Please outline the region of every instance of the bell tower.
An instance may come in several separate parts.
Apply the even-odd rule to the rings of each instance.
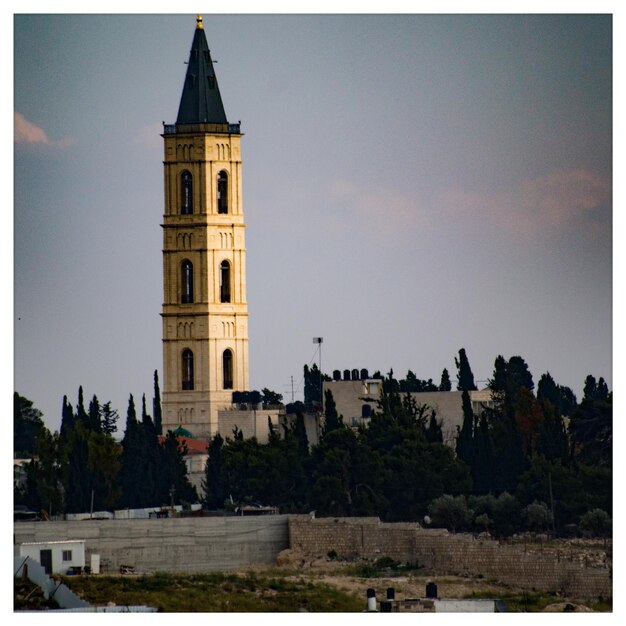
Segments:
[[[246,268],[245,226],[242,202],[241,139],[240,124],[228,124],[203,26],[202,17],[198,16],[176,123],[163,126],[164,155],[163,280],[163,431],[182,426],[197,436],[212,437],[218,430],[218,410],[232,406],[232,392],[249,390],[248,335],[248,312],[246,296]]]

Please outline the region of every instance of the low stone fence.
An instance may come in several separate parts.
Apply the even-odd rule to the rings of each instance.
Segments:
[[[312,519],[307,516],[292,516],[289,522],[289,547],[314,557],[324,557],[332,550],[341,558],[352,559],[359,558],[374,559],[386,556],[401,562],[417,563],[428,571],[440,575],[480,576],[524,589],[563,593],[568,597],[586,599],[607,598],[612,596],[611,572],[608,566],[592,567],[580,560],[569,560],[558,554],[540,554],[527,552],[522,545],[501,544],[497,541],[464,534],[452,534],[440,529],[423,529],[416,524],[402,523],[381,523],[378,518],[328,518]]]

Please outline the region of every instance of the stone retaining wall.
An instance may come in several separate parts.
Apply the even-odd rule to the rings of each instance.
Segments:
[[[612,597],[611,575],[608,567],[587,567],[584,562],[568,560],[560,556],[528,553],[523,546],[503,544],[493,540],[478,538],[464,534],[451,534],[441,529],[423,529],[415,524],[383,524],[376,518],[330,518],[312,519],[307,516],[293,516],[289,523],[289,546],[313,557],[324,557],[333,549],[340,558],[361,558],[374,559],[386,556],[398,561],[417,563],[432,573],[442,575],[480,576],[525,589],[559,592],[569,597],[590,599]]]
[[[442,575],[480,576],[524,589],[560,592],[571,598],[590,599],[613,596],[610,567],[590,567],[583,561],[574,561],[562,556],[526,552],[524,546],[503,544],[496,541],[434,529],[423,529],[415,524],[404,523],[386,524],[375,518],[330,518],[312,519],[308,516],[215,517],[132,520],[99,520],[44,522],[20,522],[14,524],[14,543],[75,539],[86,539],[86,563],[93,553],[100,554],[102,563],[110,573],[119,571],[120,565],[130,565],[140,572],[171,571],[204,572],[234,569],[256,563],[274,564],[277,554],[288,547],[315,558],[326,557],[333,549],[341,559],[361,558],[374,559],[386,556],[401,562],[415,562],[433,574]]]

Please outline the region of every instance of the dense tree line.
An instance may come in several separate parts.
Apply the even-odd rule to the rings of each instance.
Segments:
[[[121,507],[136,508],[166,504],[197,501],[197,494],[189,482],[183,457],[186,452],[171,432],[161,437],[161,415],[158,377],[155,371],[154,380],[153,418],[147,413],[145,395],[142,400],[141,420],[137,419],[133,396],[129,400],[124,436],[120,444],[114,437],[117,430],[118,413],[109,402],[101,404],[95,394],[86,407],[82,386],[79,390],[75,409],[64,396],[60,432],[50,433],[41,420],[41,413],[32,407],[32,403],[16,393],[14,398],[15,434],[14,452],[27,453],[33,457],[26,467],[26,486],[15,493],[15,503],[26,505],[32,510],[55,514],[110,510]]]
[[[548,372],[540,378],[536,394],[532,375],[522,357],[496,357],[492,378],[487,382],[494,402],[482,405],[475,415],[469,392],[477,388],[465,350],[459,350],[457,389],[462,391],[463,419],[454,448],[442,444],[441,424],[434,410],[407,393],[406,389],[437,390],[432,380],[420,381],[410,371],[404,379],[396,380],[391,371],[385,379],[377,408],[366,427],[348,428],[338,414],[331,391],[326,391],[324,405],[325,414],[318,445],[308,446],[302,410],[292,424],[278,429],[270,425],[270,438],[264,446],[255,439],[244,440],[239,430],[231,437],[215,436],[210,445],[204,486],[206,506],[214,508],[254,502],[279,507],[282,512],[307,512],[314,509],[319,516],[376,515],[387,521],[424,521],[458,530],[486,530],[502,536],[525,529],[565,532],[572,523],[582,528],[608,528],[612,511],[611,487],[612,397],[604,380],[587,377],[583,399],[579,404],[571,390],[556,384]],[[319,392],[320,370],[304,368],[312,389],[311,400]],[[451,389],[449,374],[444,370],[441,387]]]
[[[350,428],[338,413],[331,391],[326,391],[318,444],[311,446],[306,435],[305,408],[321,409],[320,382],[328,378],[315,366],[305,369],[305,403],[296,403],[294,422],[275,427],[270,421],[268,442],[263,444],[235,429],[232,435],[216,435],[209,443],[202,497],[205,506],[213,510],[249,503],[277,506],[283,513],[316,511],[318,516],[349,516],[376,515],[387,521],[426,521],[455,530],[487,531],[502,536],[522,530],[567,532],[572,524],[589,533],[608,534],[612,512],[612,394],[603,378],[587,377],[580,403],[569,388],[557,384],[548,372],[542,375],[536,386],[524,358],[497,356],[488,386],[492,400],[477,407],[469,394],[477,386],[464,348],[460,350],[457,365],[457,389],[461,391],[463,419],[453,446],[443,445],[441,424],[436,412],[410,391],[451,390],[450,374],[443,370],[440,385],[418,379],[410,370],[403,379],[373,374],[384,382],[377,407],[366,426]],[[27,488],[16,493],[16,502],[55,513],[89,511],[105,509],[120,507],[141,507],[195,501],[198,496],[188,481],[183,456],[185,452],[171,432],[162,438],[160,394],[156,372],[151,418],[143,396],[139,415],[132,395],[129,400],[122,442],[115,441],[118,416],[109,402],[101,404],[95,395],[87,406],[80,387],[76,407],[63,398],[61,431],[50,434],[30,401],[15,393],[15,449],[34,456],[27,468]],[[263,389],[263,401],[273,404],[281,400],[279,394]]]

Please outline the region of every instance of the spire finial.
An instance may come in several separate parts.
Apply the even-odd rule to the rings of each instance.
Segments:
[[[203,19],[201,14],[198,14],[196,19],[197,25],[197,29],[203,29]]]

